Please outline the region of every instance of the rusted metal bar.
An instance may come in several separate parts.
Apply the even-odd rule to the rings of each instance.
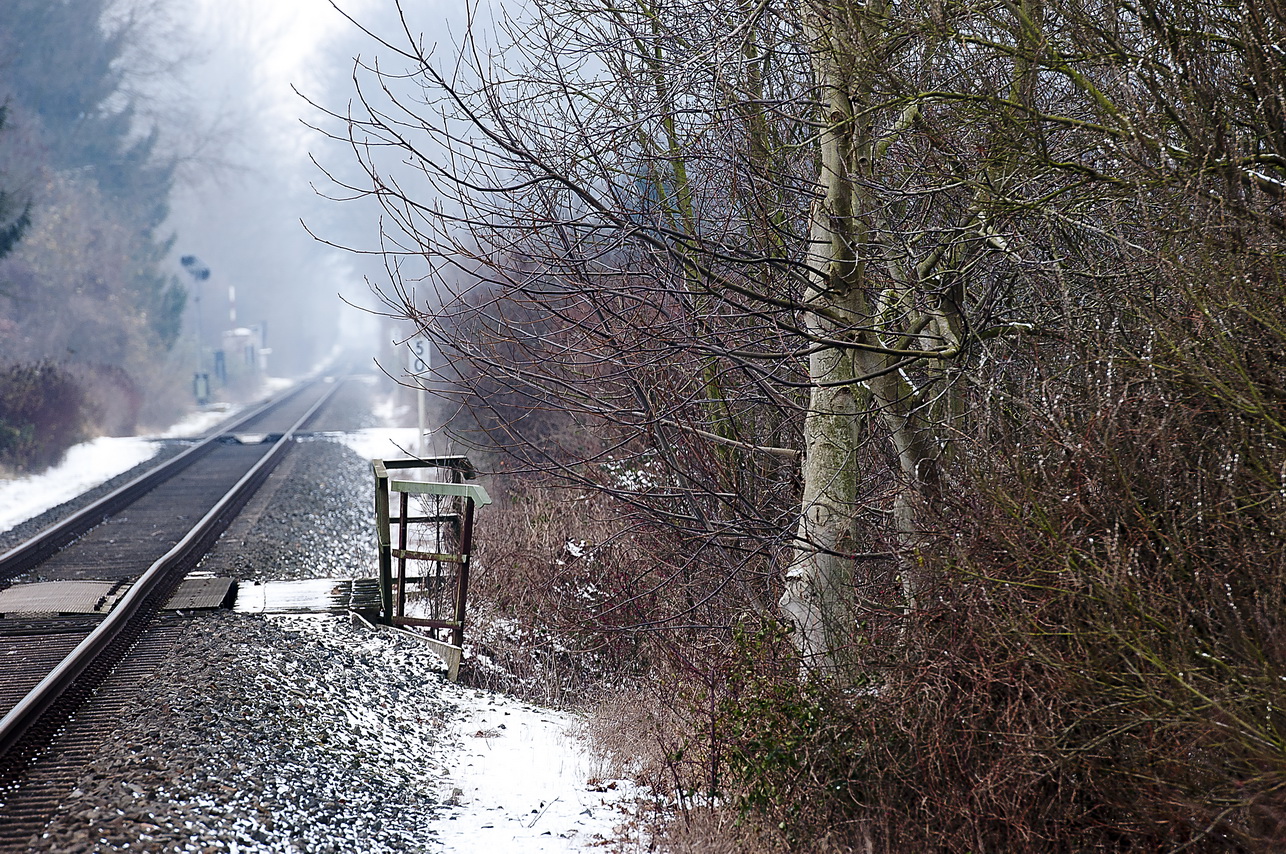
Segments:
[[[460,538],[461,565],[459,570],[456,597],[456,626],[453,632],[453,641],[456,646],[463,647],[469,575],[473,520],[475,503],[472,497],[466,497],[465,502],[464,516]]]
[[[446,553],[425,552],[412,550],[393,549],[392,554],[394,557],[417,560],[434,561],[450,563],[463,563],[462,557],[458,554]]]
[[[447,513],[445,514],[440,514],[420,516],[411,516],[406,520],[411,524],[421,524],[438,523],[446,521],[459,521],[459,513]]]
[[[407,545],[408,533],[408,514],[409,494],[401,491],[400,499],[398,550],[397,598],[395,616],[401,617],[405,615]]]
[[[392,616],[392,577],[390,548],[391,542],[389,496],[389,477],[382,461],[376,460],[372,463],[375,479],[375,506],[379,585],[381,596],[381,614],[386,618]]]
[[[452,629],[458,628],[456,621],[413,617],[394,617],[390,622],[394,625],[407,625],[433,628]]]

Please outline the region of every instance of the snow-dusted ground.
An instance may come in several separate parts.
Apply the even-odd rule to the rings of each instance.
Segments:
[[[414,456],[416,452],[418,429],[413,427],[382,427],[364,429],[336,435],[336,439],[367,460],[376,459],[401,459]]]
[[[577,719],[567,714],[531,706],[502,695],[445,684],[444,693],[462,713],[450,725],[449,739],[462,746],[446,765],[447,777],[454,785],[449,801],[457,803],[432,825],[443,851],[461,854],[502,854],[527,852],[573,852],[612,840],[624,844],[619,828],[628,821],[634,799],[642,794],[627,782],[600,778],[576,733]]]
[[[0,481],[0,531],[4,531],[74,497],[151,458],[159,448],[156,444],[145,439],[132,438],[100,438],[74,446],[67,454],[62,464],[41,474]]]
[[[198,410],[156,436],[132,437],[102,437],[72,446],[60,464],[42,473],[10,479],[0,479],[0,531],[5,531],[53,507],[57,506],[153,457],[160,447],[154,439],[195,437],[235,414],[237,408]]]
[[[624,781],[604,779],[580,737],[578,716],[440,680],[427,649],[393,633],[359,630],[338,617],[249,617],[227,614],[211,630],[208,650],[192,650],[193,661],[170,668],[201,688],[175,686],[170,709],[191,705],[194,712],[180,714],[170,743],[154,741],[158,719],[140,709],[140,734],[121,743],[123,754],[88,776],[47,838],[52,850],[72,850],[90,836],[101,851],[137,850],[141,832],[189,840],[175,850],[241,851],[346,850],[344,841],[323,813],[343,797],[356,801],[338,810],[370,810],[365,849],[490,854],[643,850],[642,842],[625,830],[640,792]],[[110,439],[85,444],[53,472],[0,486],[0,530],[11,526],[149,458],[156,444],[142,439]],[[416,428],[372,428],[331,436],[365,459],[402,457],[415,450]],[[387,777],[366,801],[342,788],[351,765]],[[166,432],[173,436],[196,435],[229,415],[224,411],[212,422],[187,421]],[[298,487],[316,510],[315,471]],[[205,750],[228,754],[215,767],[199,768]],[[264,814],[274,821],[262,827],[242,826],[244,817]],[[125,766],[130,795],[119,801],[120,771],[112,763]],[[309,787],[300,781],[315,778],[317,805],[308,806]],[[402,790],[420,793],[421,801],[385,797]],[[294,507],[284,488],[272,504]],[[286,644],[272,633],[280,631],[294,635]],[[433,707],[433,723],[418,716]],[[305,724],[283,717],[289,708]],[[242,771],[221,767],[234,759]]]

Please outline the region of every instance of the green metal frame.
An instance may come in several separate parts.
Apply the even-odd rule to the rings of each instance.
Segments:
[[[476,508],[490,504],[492,499],[481,485],[463,482],[476,476],[476,471],[466,456],[451,456],[420,459],[372,460],[372,467],[375,479],[375,506],[381,606],[380,621],[390,625],[450,630],[450,646],[454,647],[456,662],[463,647],[474,514]],[[410,559],[456,565],[456,587],[451,620],[406,617],[405,610],[406,564]],[[454,541],[459,546],[456,552],[432,552],[407,549],[407,533],[411,524],[449,522],[455,529]],[[412,516],[409,512],[410,495],[434,495],[455,499],[456,512],[426,516]],[[394,478],[394,472],[427,468],[444,469],[451,479],[446,482],[427,482]],[[394,493],[399,496],[398,512],[393,514],[391,498]],[[392,525],[398,526],[398,542],[395,548],[392,539]],[[394,573],[394,560],[399,572]]]

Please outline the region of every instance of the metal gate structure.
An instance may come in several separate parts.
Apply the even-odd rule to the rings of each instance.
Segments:
[[[476,508],[492,503],[483,486],[464,482],[477,474],[466,456],[449,456],[420,459],[373,460],[380,596],[380,622],[397,627],[414,628],[445,658],[451,679],[455,679],[463,652],[474,515]]]

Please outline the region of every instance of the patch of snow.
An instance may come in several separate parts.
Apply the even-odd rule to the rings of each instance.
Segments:
[[[405,405],[397,405],[396,396],[390,394],[378,400],[373,408],[373,414],[386,426],[391,427],[403,422],[409,415],[412,407]]]
[[[450,805],[447,814],[433,825],[443,850],[461,854],[499,854],[535,852],[571,852],[618,837],[617,827],[630,819],[632,803],[644,794],[628,781],[598,778],[583,743],[575,734],[579,720],[571,714],[535,707],[502,695],[446,684],[442,687],[462,714],[449,724],[452,739],[460,746],[447,764],[447,784],[453,787],[443,797]]]
[[[349,678],[370,680],[367,690],[347,698],[341,711],[346,725],[327,740],[333,755],[360,748],[366,773],[387,773],[424,791],[434,808],[425,810],[425,850],[467,854],[570,854],[600,848],[610,839],[616,851],[644,851],[633,818],[648,793],[629,781],[603,777],[579,733],[581,720],[576,714],[535,706],[501,694],[462,686],[442,679],[433,652],[400,634],[352,629],[347,618],[336,616],[288,616],[272,618],[306,638],[336,652],[333,662]],[[315,677],[319,684],[305,688],[303,693],[318,701],[341,682],[337,674],[282,673],[277,663],[290,656],[283,650],[267,650],[263,673],[275,686]],[[402,682],[407,690],[395,704],[380,692],[393,691]],[[312,710],[314,735],[329,717]]]
[[[418,429],[414,427],[386,427],[382,428],[370,428],[335,436],[339,441],[366,459],[402,459],[414,456],[418,439]]]
[[[608,461],[602,462],[602,468],[611,478],[615,486],[621,489],[640,492],[660,488],[664,485],[664,480],[655,461]]]
[[[295,385],[297,380],[291,378],[264,376],[261,385],[261,393],[268,395],[275,395]]]
[[[218,424],[233,417],[243,407],[221,404],[192,412],[170,427],[156,435],[156,438],[193,438],[203,435],[209,430]]]
[[[153,457],[160,446],[145,439],[132,437],[116,438],[102,437],[71,447],[61,464],[43,473],[0,482],[0,531],[5,531],[51,508],[63,503]]]

